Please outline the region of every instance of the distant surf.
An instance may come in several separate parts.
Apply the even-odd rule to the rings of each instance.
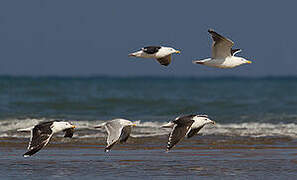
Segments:
[[[29,138],[30,133],[16,131],[19,129],[31,127],[42,121],[60,119],[73,122],[77,127],[74,138],[78,139],[97,138],[106,138],[105,129],[95,130],[94,126],[115,118],[122,118],[136,121],[137,127],[132,129],[132,137],[138,138],[142,137],[155,138],[159,136],[163,138],[168,136],[170,129],[164,129],[159,127],[180,115],[196,113],[207,114],[218,124],[214,126],[208,126],[200,131],[203,136],[250,137],[282,137],[297,138],[297,116],[296,112],[297,102],[297,77],[267,78],[242,78],[238,77],[212,78],[129,77],[53,77],[20,77],[0,76],[0,138]],[[62,137],[62,133],[54,137]]]
[[[271,136],[280,137],[284,137],[297,138],[297,124],[293,123],[280,123],[276,124],[268,123],[249,122],[247,123],[217,123],[215,126],[209,125],[200,131],[201,135],[224,136],[236,136],[259,137]],[[32,127],[33,126],[40,122],[54,120],[45,118],[37,119],[28,119],[30,118],[21,120],[19,119],[9,119],[0,121],[0,137],[26,138],[30,138],[30,133],[25,133],[16,131],[19,129]],[[150,137],[168,135],[171,129],[161,128],[161,126],[167,122],[147,121],[143,121],[139,120],[134,122],[138,125],[132,129],[132,137]],[[77,126],[75,135],[73,136],[76,138],[92,138],[105,137],[105,129],[94,129],[94,125],[95,126],[104,122],[103,120],[87,121],[80,121],[72,120],[71,122]],[[63,136],[63,133],[57,136]]]

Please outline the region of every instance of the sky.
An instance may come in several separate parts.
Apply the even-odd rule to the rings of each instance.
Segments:
[[[297,76],[297,35],[296,11],[297,1],[265,1],[251,0],[247,1],[235,0],[223,1],[219,0],[207,1],[189,0],[185,1],[175,0],[127,0],[123,1],[117,0],[96,1],[92,0],[53,0],[49,1],[43,0],[36,1],[10,0],[1,0],[0,5],[0,75],[18,75],[41,76],[55,75],[60,76],[92,76],[96,75],[123,76],[191,76],[197,77],[214,76]],[[234,48],[241,48],[243,51],[237,55],[253,61],[251,65],[245,65],[232,69],[218,69],[192,64],[193,60],[206,58],[210,56],[211,39],[207,31],[210,27],[219,33],[231,39],[235,42]],[[173,62],[167,67],[160,66],[157,62],[149,59],[140,59],[128,57],[128,54],[148,45],[158,45],[169,46],[182,51],[180,55],[173,55]]]

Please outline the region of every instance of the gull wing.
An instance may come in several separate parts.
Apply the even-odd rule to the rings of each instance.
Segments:
[[[72,138],[74,133],[74,128],[70,128],[63,131],[65,132],[64,136],[65,138],[68,137],[68,138]]]
[[[229,56],[231,56],[231,49],[234,44],[230,39],[226,38],[219,34],[214,31],[215,30],[209,29],[208,31],[211,35],[213,40],[212,49],[212,58],[215,59],[223,59]]]
[[[157,58],[157,60],[161,65],[168,66],[171,62],[171,55],[167,55],[167,56],[161,58]]]
[[[113,145],[115,145],[119,140],[122,132],[123,126],[119,123],[116,121],[110,121],[105,124],[105,128],[108,134],[107,141],[107,145],[105,149],[105,151],[107,151],[111,149]]]
[[[36,153],[48,144],[49,141],[53,134],[51,128],[50,129],[51,123],[52,122],[47,122],[47,123],[36,125],[31,132],[31,136],[28,148],[29,151],[24,154],[23,156],[30,156]]]
[[[188,119],[180,119],[172,121],[175,123],[173,129],[170,134],[169,139],[167,146],[167,151],[168,151],[173,147],[186,135],[194,121],[195,120],[190,119],[186,118]]]
[[[127,141],[130,136],[132,128],[130,127],[132,126],[126,126],[122,129],[120,139],[120,143],[123,143]]]
[[[194,128],[196,129],[191,128],[189,132],[188,132],[186,136],[188,137],[186,138],[190,138],[193,137],[193,136],[198,134],[198,132],[204,127],[202,126],[198,127],[200,128]]]

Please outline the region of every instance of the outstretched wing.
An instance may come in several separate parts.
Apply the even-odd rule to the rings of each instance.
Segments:
[[[127,141],[130,136],[131,130],[132,129],[131,126],[125,126],[122,130],[120,138],[120,143],[123,143]]]
[[[24,154],[23,156],[30,156],[36,153],[41,149],[48,144],[49,141],[53,134],[51,129],[50,127],[52,123],[51,122],[47,122],[47,123],[40,124],[35,126],[31,132],[31,136],[28,148],[29,151]]]
[[[214,30],[210,29],[208,31],[211,35],[213,40],[212,49],[212,58],[216,59],[225,58],[229,56],[231,56],[231,49],[234,44],[230,39],[228,39],[217,33]]]
[[[105,149],[105,151],[107,151],[111,149],[113,145],[115,145],[119,140],[121,135],[122,129],[123,128],[121,124],[116,121],[109,121],[111,122],[107,122],[105,125],[106,130],[108,134],[107,141],[107,145]]]
[[[162,58],[158,58],[157,60],[161,65],[168,66],[171,62],[171,55],[168,55]]]
[[[188,138],[194,137],[193,136],[198,134],[198,133],[203,127],[202,125],[201,127],[193,129],[192,127],[191,130],[187,133],[186,137],[187,135],[187,139]]]
[[[65,132],[64,136],[65,138],[69,137],[67,138],[72,138],[74,133],[74,128],[70,128],[63,131]]]
[[[170,132],[169,140],[167,146],[167,151],[168,151],[178,143],[186,134],[193,123],[194,121],[190,119],[186,120],[179,121],[177,120],[173,121],[175,124],[171,133]]]

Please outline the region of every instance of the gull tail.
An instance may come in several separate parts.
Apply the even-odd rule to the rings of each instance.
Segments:
[[[205,63],[211,60],[211,58],[205,58],[207,59],[198,60],[194,60],[193,63],[196,64],[200,64],[205,65]]]
[[[142,55],[143,51],[141,51],[143,50],[139,51],[128,54],[129,57],[142,57]]]
[[[204,64],[204,61],[202,60],[197,60],[193,61],[193,64]]]
[[[169,122],[169,123],[162,125],[161,128],[171,128],[175,125],[174,124],[173,122]]]
[[[34,127],[35,126],[27,128],[22,129],[18,129],[17,132],[30,132]]]
[[[128,53],[128,57],[136,57],[135,53],[130,53],[129,55]]]
[[[95,128],[103,128],[104,127],[106,123],[101,123],[103,124],[100,124],[96,126],[93,127]]]

